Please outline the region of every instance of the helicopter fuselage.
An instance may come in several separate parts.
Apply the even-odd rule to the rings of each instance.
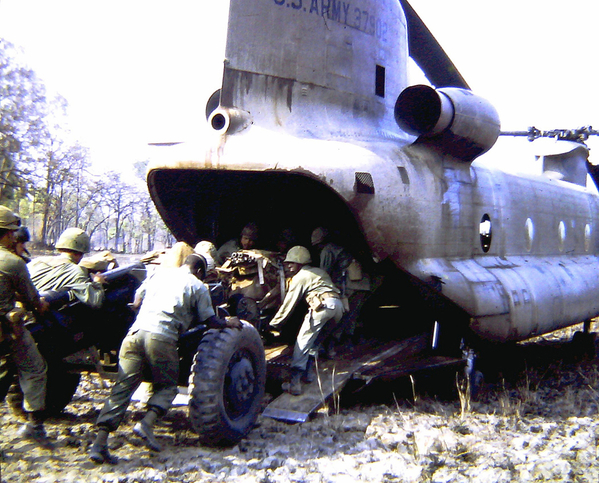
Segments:
[[[486,167],[473,159],[491,148],[500,130],[494,109],[465,90],[433,97],[432,104],[412,97],[409,110],[416,115],[430,107],[439,109],[424,124],[411,130],[418,122],[398,120],[396,99],[407,87],[407,46],[406,21],[399,2],[366,0],[357,2],[282,0],[232,0],[222,87],[208,116],[209,136],[200,140],[162,148],[161,160],[150,165],[147,185],[160,213],[177,238],[192,243],[205,239],[221,243],[235,236],[246,221],[256,221],[271,237],[286,226],[306,235],[317,226],[331,226],[361,262],[377,265],[386,261],[426,284],[433,279],[441,281],[441,293],[468,314],[470,330],[484,339],[503,342],[524,339],[587,320],[599,314],[598,240],[599,202],[597,190],[561,177],[515,175]],[[586,150],[577,159],[563,161],[584,168]]]

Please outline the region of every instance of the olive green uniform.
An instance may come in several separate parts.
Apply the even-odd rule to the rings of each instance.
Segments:
[[[81,302],[93,308],[100,308],[104,300],[104,291],[101,284],[97,282],[92,282],[86,269],[70,260],[64,253],[58,256],[40,257],[35,259],[27,265],[34,285],[40,292],[54,290],[68,289],[70,294],[71,300],[77,299]]]
[[[24,409],[28,412],[42,411],[45,406],[47,371],[46,363],[37,348],[36,344],[28,330],[24,328],[22,336],[18,338],[8,337],[8,341],[13,359],[18,372],[19,382],[24,395]],[[0,246],[0,317],[5,318],[6,314],[15,308],[15,304],[17,300],[23,303],[27,309],[31,310],[39,306],[39,295],[32,282],[23,259],[7,249]]]
[[[323,270],[315,267],[303,266],[290,280],[288,291],[282,304],[277,313],[269,325],[276,330],[289,318],[300,301],[305,298],[310,308],[304,319],[299,331],[294,349],[291,365],[292,369],[305,370],[310,356],[316,356],[317,347],[316,342],[319,334],[327,322],[332,320],[336,323],[340,320],[343,314],[343,307],[339,295],[339,290],[335,287],[327,273]]]

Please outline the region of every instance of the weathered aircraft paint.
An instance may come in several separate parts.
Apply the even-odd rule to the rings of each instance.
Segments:
[[[467,313],[470,330],[482,338],[495,341],[521,340],[586,320],[599,314],[598,240],[599,200],[595,187],[586,188],[586,145],[565,143],[564,156],[540,158],[537,176],[518,176],[482,166],[473,160],[492,148],[500,132],[499,116],[490,104],[466,89],[448,86],[438,89],[407,85],[408,37],[406,17],[399,0],[231,0],[226,54],[221,91],[209,101],[207,120],[213,133],[209,142],[180,144],[162,148],[162,161],[152,164],[148,173],[149,190],[161,215],[177,238],[193,243],[205,238],[220,243],[236,235],[245,222],[254,220],[272,234],[288,225],[305,234],[320,224],[336,228],[357,256],[380,263],[390,260],[400,271],[424,282],[441,280],[442,294]]]

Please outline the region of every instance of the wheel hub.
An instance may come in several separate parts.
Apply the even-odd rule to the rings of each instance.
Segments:
[[[226,385],[226,403],[228,411],[232,417],[238,417],[244,414],[251,405],[255,389],[255,372],[251,360],[246,357],[239,357],[230,367],[229,376]]]

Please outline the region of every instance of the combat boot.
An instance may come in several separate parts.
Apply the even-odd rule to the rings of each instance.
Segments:
[[[140,421],[133,427],[133,432],[143,440],[145,444],[149,449],[153,451],[160,452],[162,448],[154,436],[152,427],[148,425],[142,421]]]
[[[149,409],[144,418],[133,427],[133,432],[142,439],[148,448],[153,451],[160,452],[162,448],[156,439],[153,432],[153,427],[155,422],[158,417],[158,412],[153,409]]]
[[[34,424],[30,422],[26,422],[21,428],[18,433],[19,437],[32,441],[36,443],[41,447],[48,449],[52,449],[53,445],[47,436],[43,424]]]
[[[305,371],[303,372],[301,381],[307,384],[311,384],[316,378],[316,369],[315,358],[312,356],[310,356],[307,363]]]
[[[293,369],[291,377],[289,382],[283,383],[282,388],[285,391],[293,395],[297,396],[302,394],[301,378],[304,372],[303,370],[299,369]]]
[[[90,460],[97,464],[107,463],[113,465],[118,464],[118,459],[110,454],[108,447],[108,430],[100,429],[97,435],[95,440],[90,449],[89,456]]]
[[[18,436],[22,438],[27,439],[36,443],[41,447],[48,449],[53,449],[53,445],[47,437],[43,422],[44,421],[43,414],[40,410],[35,412],[27,413],[28,422],[24,424],[18,432]]]

